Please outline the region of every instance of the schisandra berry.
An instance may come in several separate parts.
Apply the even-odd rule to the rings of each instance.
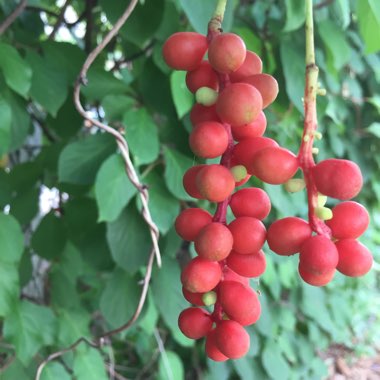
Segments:
[[[194,305],[201,306],[205,306],[203,299],[203,295],[207,293],[195,293],[191,292],[184,287],[182,285],[182,292],[185,299],[190,303]]]
[[[204,199],[203,195],[201,194],[199,190],[196,182],[196,178],[198,174],[202,169],[206,167],[206,165],[196,165],[187,170],[183,177],[183,185],[185,190],[188,194],[194,198],[200,199]]]
[[[211,121],[220,121],[220,120],[216,112],[216,108],[215,105],[209,106],[209,107],[201,105],[202,104],[196,103],[195,103],[190,113],[190,119],[193,126],[194,126],[202,122]]]
[[[311,285],[316,286],[324,286],[328,284],[333,278],[335,273],[335,269],[332,269],[332,270],[325,273],[319,274],[314,273],[309,271],[299,263],[298,271],[299,271],[300,276],[303,280],[305,282]]]
[[[217,91],[219,87],[219,83],[217,74],[209,63],[208,61],[202,61],[200,65],[195,69],[187,72],[186,79],[186,84],[189,90],[194,94],[198,89],[202,87],[206,87],[211,88]]]
[[[255,53],[251,51],[247,51],[245,59],[242,65],[235,71],[230,73],[229,77],[231,82],[239,82],[250,76],[261,73],[262,71],[262,62],[260,57]]]
[[[238,282],[244,285],[245,286],[249,287],[249,279],[246,277],[240,275],[230,268],[231,267],[225,266],[223,270],[222,277],[222,281],[233,281]]]
[[[262,99],[263,103],[262,108],[265,108],[273,102],[276,98],[279,90],[278,88],[278,84],[275,78],[268,74],[264,74],[260,73],[243,79],[244,83],[247,83],[253,86],[260,92]]]
[[[213,360],[219,362],[225,361],[229,359],[229,358],[222,353],[218,347],[216,341],[216,329],[212,329],[209,333],[206,338],[205,346],[205,350],[208,357]]]
[[[182,211],[176,219],[175,223],[175,227],[176,231],[180,237],[184,240],[190,241],[194,241],[201,229],[212,222],[212,217],[210,213],[200,208],[189,208]]]
[[[178,323],[180,329],[182,333],[186,336],[191,339],[198,339],[203,337],[207,335],[211,331],[213,323],[210,313],[200,308],[195,307],[191,307],[182,311],[179,316]]]
[[[267,121],[264,112],[260,111],[258,115],[251,123],[241,126],[231,128],[232,133],[234,140],[239,141],[245,140],[245,139],[253,137],[260,137],[264,134],[267,125]]]
[[[257,252],[252,254],[240,254],[234,251],[229,254],[227,258],[227,265],[238,274],[245,277],[257,277],[261,276],[264,272],[266,267],[266,260],[264,252],[261,250]]]

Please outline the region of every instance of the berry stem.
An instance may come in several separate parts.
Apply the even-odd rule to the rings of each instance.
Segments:
[[[317,122],[317,114],[316,103],[318,87],[318,74],[319,70],[315,62],[314,39],[313,14],[313,7],[312,0],[306,0],[306,20],[305,24],[306,38],[306,72],[305,81],[304,104],[305,115],[304,122],[304,129],[300,149],[298,155],[300,166],[303,172],[307,191],[309,213],[309,222],[311,227],[317,234],[331,237],[331,232],[327,225],[321,220],[317,218],[315,210],[318,206],[318,192],[312,174],[312,169],[315,165],[313,154],[313,144],[318,125]]]
[[[220,32],[221,30],[221,25],[223,20],[227,2],[227,0],[218,0],[217,3],[214,13],[208,25],[209,32],[210,34],[210,31],[216,32]]]

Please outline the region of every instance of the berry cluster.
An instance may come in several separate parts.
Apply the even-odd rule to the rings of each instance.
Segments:
[[[191,111],[190,116],[193,128],[189,138],[190,147],[196,156],[204,159],[221,157],[220,164],[202,164],[191,167],[184,175],[183,184],[188,194],[197,199],[204,199],[218,204],[214,216],[201,208],[188,208],[181,212],[175,223],[177,233],[185,240],[193,242],[198,256],[190,261],[183,270],[181,278],[184,297],[195,306],[184,310],[179,317],[179,327],[186,337],[197,339],[206,336],[206,354],[215,361],[240,358],[248,351],[250,342],[248,334],[243,327],[254,323],[260,318],[261,308],[257,294],[249,285],[249,277],[258,277],[264,272],[266,264],[265,255],[261,249],[266,239],[266,230],[262,221],[269,214],[271,206],[268,195],[261,189],[252,187],[241,189],[232,194],[236,187],[246,183],[253,173],[264,172],[267,158],[261,159],[262,163],[253,168],[252,164],[259,152],[277,146],[275,142],[262,136],[266,128],[266,119],[262,110],[274,100],[278,92],[277,82],[272,76],[262,73],[262,60],[253,52],[247,51],[244,42],[238,35],[230,33],[209,33],[208,37],[196,33],[183,32],[172,35],[164,44],[163,55],[167,64],[174,69],[187,71],[186,80],[187,87],[195,94],[196,103]],[[236,219],[226,225],[226,211],[229,205]],[[215,307],[212,313],[198,306],[211,306]],[[279,154],[295,156],[282,149]],[[277,173],[274,182],[285,173]],[[202,60],[207,50],[209,60]]]

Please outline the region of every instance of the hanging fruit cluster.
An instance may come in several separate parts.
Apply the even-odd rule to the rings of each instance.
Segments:
[[[179,32],[170,36],[163,46],[163,58],[172,69],[187,71],[186,85],[195,96],[196,102],[189,115],[193,126],[188,142],[194,154],[201,159],[221,158],[219,164],[200,164],[192,167],[184,174],[183,185],[187,193],[197,199],[202,199],[218,204],[214,215],[200,208],[186,208],[176,219],[175,226],[177,233],[185,240],[193,242],[197,255],[183,269],[181,277],[184,297],[194,306],[183,311],[179,317],[179,326],[184,335],[193,339],[206,338],[206,353],[214,361],[242,358],[247,352],[250,344],[249,336],[244,327],[256,323],[260,316],[261,308],[257,293],[249,286],[249,278],[262,276],[266,267],[265,255],[261,249],[266,239],[273,252],[285,256],[300,253],[299,273],[302,279],[310,284],[318,286],[327,284],[332,278],[336,269],[349,276],[364,275],[372,266],[372,257],[369,251],[355,239],[363,233],[368,225],[368,214],[364,207],[353,201],[340,203],[332,211],[324,206],[327,196],[347,201],[357,195],[362,186],[362,176],[356,164],[347,160],[329,159],[315,165],[312,154],[314,137],[319,137],[314,120],[306,122],[299,156],[282,147],[274,140],[263,136],[266,128],[266,120],[263,109],[273,102],[278,92],[278,82],[271,76],[262,72],[261,58],[252,51],[247,51],[243,40],[234,33],[222,33],[211,20],[207,37],[193,32]],[[252,175],[267,183],[276,185],[283,184],[290,191],[300,190],[306,186],[309,206],[309,222],[296,217],[288,217],[274,222],[267,231],[262,221],[269,214],[271,206],[268,195],[261,188],[247,187],[234,192],[235,188],[246,183]],[[316,88],[305,91],[305,114],[310,113],[310,97],[316,97]],[[236,219],[227,225],[226,214],[229,205]],[[304,180],[293,178],[299,168],[303,171]]]

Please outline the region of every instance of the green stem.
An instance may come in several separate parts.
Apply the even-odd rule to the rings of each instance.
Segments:
[[[208,29],[209,33],[215,32],[219,32],[221,29],[221,25],[223,20],[227,2],[229,0],[218,0],[217,3],[214,13],[208,25]]]
[[[315,64],[314,39],[313,15],[313,1],[311,0],[306,0],[306,8],[305,6],[306,12],[305,28],[306,36],[306,66],[312,65]]]

